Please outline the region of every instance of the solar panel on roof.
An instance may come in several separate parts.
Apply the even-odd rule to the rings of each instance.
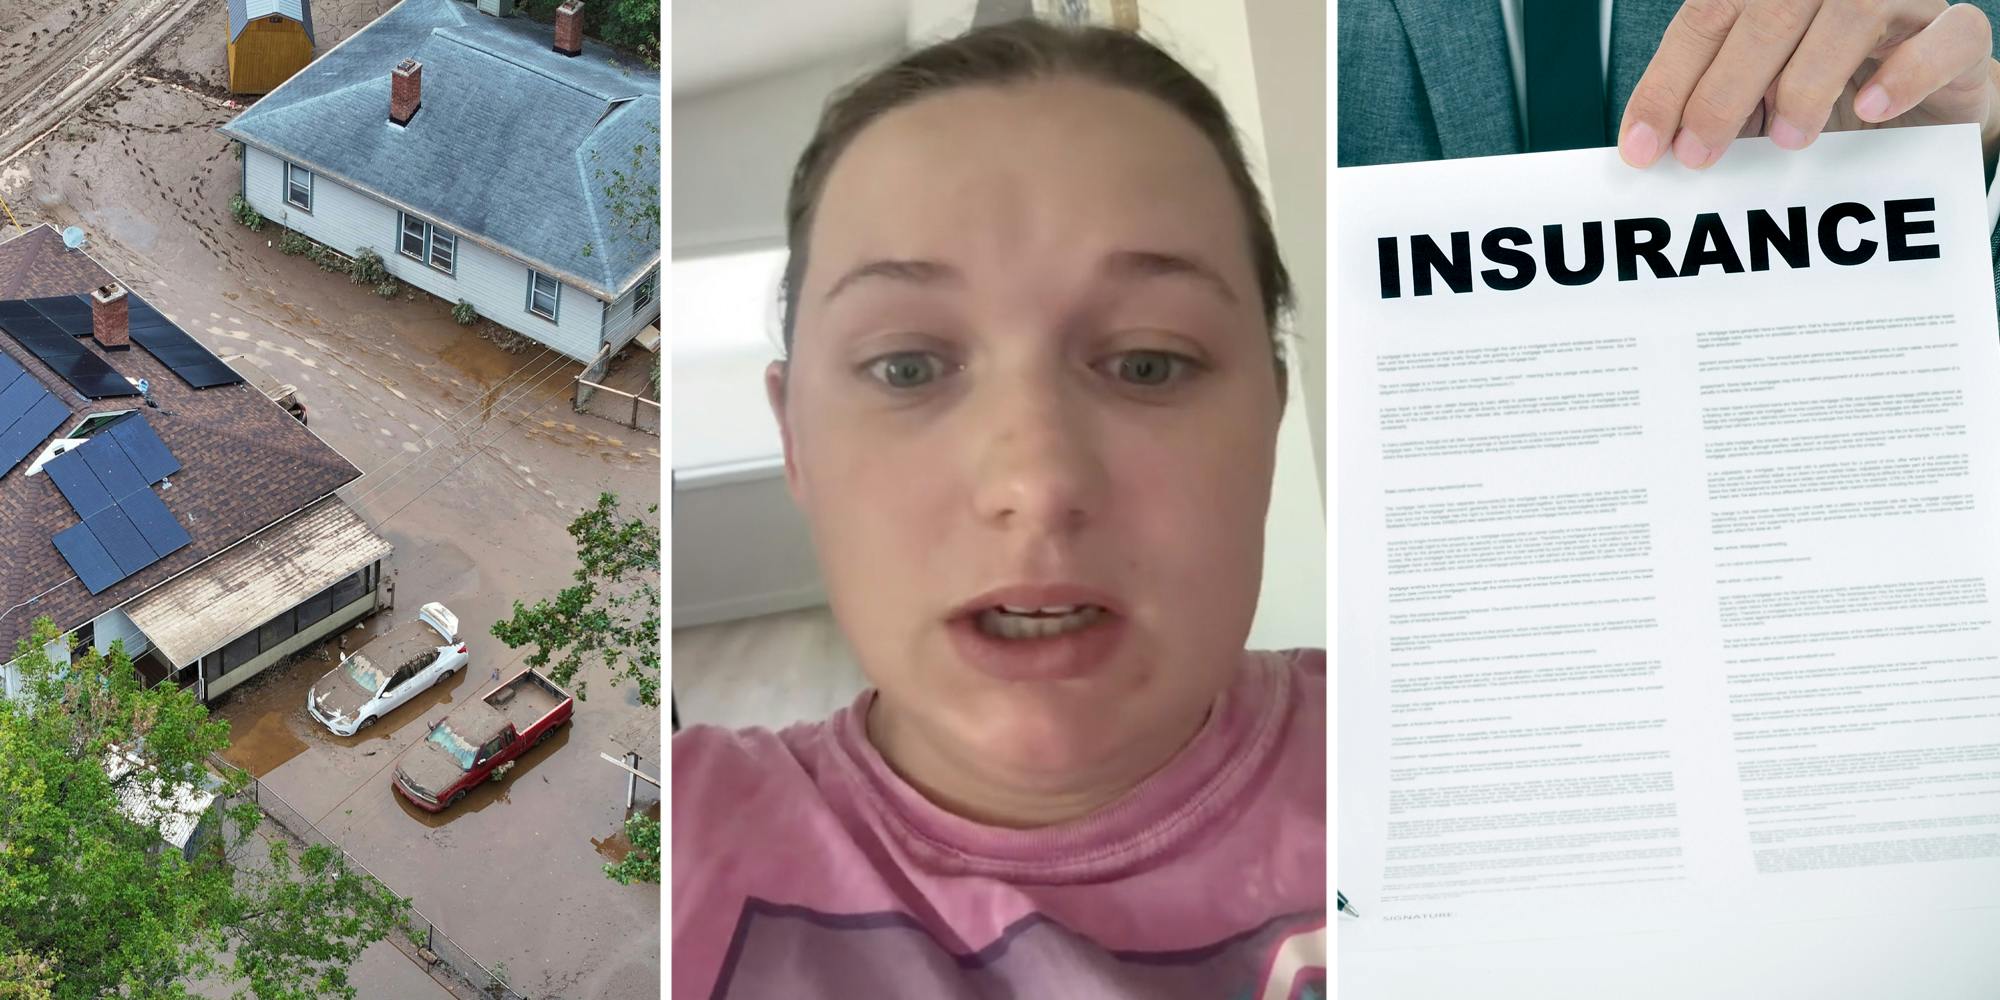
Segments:
[[[42,466],[78,516],[86,517],[115,504],[115,500],[86,462],[79,448],[58,456]]]
[[[43,298],[26,300],[29,306],[72,337],[89,336],[93,328],[93,312],[88,298],[79,296],[66,296],[57,298]]]
[[[0,388],[0,430],[10,427],[13,422],[28,412],[41,397],[47,395],[46,390],[34,379],[23,376],[11,380],[4,388]]]
[[[112,506],[83,519],[85,524],[121,570],[121,576],[130,576],[159,559],[138,529],[118,506]]]
[[[68,419],[69,410],[61,401],[44,390],[30,409],[10,426],[0,431],[0,476],[11,470],[22,460],[34,451],[46,437]],[[33,382],[32,378],[23,376],[24,381]]]
[[[243,383],[242,377],[220,361],[212,361],[199,364],[174,368],[175,372],[194,388],[201,389]]]
[[[191,536],[156,494],[147,491],[129,496],[119,506],[144,537],[158,558],[163,558],[191,542]]]
[[[56,546],[94,595],[189,544],[192,537],[148,486],[181,467],[140,412],[117,417],[78,447],[49,461],[44,468],[83,522],[56,536]],[[101,562],[108,559],[109,571]]]
[[[94,399],[138,395],[137,390],[88,347],[67,333],[59,326],[23,303],[6,303],[21,309],[0,310],[0,326],[81,394]]]
[[[190,386],[198,389],[242,383],[243,379],[200,343],[137,296],[128,293],[128,332],[131,339],[140,344]]]
[[[121,445],[148,484],[156,483],[180,470],[181,465],[147,421],[144,414],[135,411],[114,421],[106,430],[117,443]]]
[[[146,489],[148,484],[124,450],[112,439],[94,436],[72,453],[81,455],[112,498],[118,499]]]
[[[93,596],[114,585],[128,575],[120,571],[116,563],[86,524],[80,523],[67,528],[53,536],[52,542]]]

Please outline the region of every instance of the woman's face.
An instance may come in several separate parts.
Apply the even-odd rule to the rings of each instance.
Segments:
[[[1281,403],[1242,214],[1218,153],[1171,107],[1136,92],[1068,79],[950,91],[891,112],[858,134],[828,175],[812,229],[789,366],[771,374],[792,489],[812,528],[833,609],[880,698],[877,709],[985,766],[1054,777],[1093,765],[1174,725],[1191,726],[1235,667],[1254,612]]]

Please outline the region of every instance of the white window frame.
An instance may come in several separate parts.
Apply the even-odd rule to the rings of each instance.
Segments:
[[[313,211],[314,176],[313,172],[296,164],[287,161],[285,165],[285,203],[292,207],[309,214]],[[303,191],[304,195],[303,203],[292,197],[301,188],[297,175],[304,175]]]
[[[431,230],[431,239],[427,263],[432,268],[448,275],[455,275],[456,249],[456,236],[444,232],[433,226]],[[444,262],[441,267],[439,260],[442,253]]]
[[[526,308],[529,313],[552,322],[558,322],[560,310],[560,295],[562,288],[562,283],[551,276],[530,268],[528,273],[529,277]],[[536,297],[541,293],[538,286],[543,280],[554,286],[554,291],[549,296],[551,303],[549,311],[544,312],[536,307]]]
[[[456,237],[424,219],[399,211],[398,251],[401,255],[424,264],[447,275],[455,276]],[[407,243],[414,239],[420,244],[414,253]],[[440,255],[444,262],[439,264]]]
[[[418,218],[399,211],[399,226],[398,249],[403,256],[422,262],[425,258],[429,240],[429,224]],[[413,239],[418,245],[414,252],[408,245]]]

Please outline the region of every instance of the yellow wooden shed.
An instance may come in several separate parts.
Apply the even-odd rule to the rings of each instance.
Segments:
[[[315,43],[311,13],[311,0],[227,0],[229,9],[227,54],[230,91],[254,95],[268,93],[311,62]]]

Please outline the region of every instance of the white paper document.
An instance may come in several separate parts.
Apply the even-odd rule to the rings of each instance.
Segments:
[[[1772,955],[1812,940],[1814,921],[1857,916],[1889,921],[2000,903],[2000,345],[1977,129],[1966,126],[1825,135],[1801,153],[1746,139],[1709,171],[1627,168],[1611,149],[1342,170],[1339,178],[1336,397],[1338,420],[1338,885],[1364,916],[1338,923],[1343,963],[1355,956],[1541,939],[1641,940],[1660,968],[1714,976],[1671,942],[1715,942],[1718,926],[1767,935]],[[1378,974],[1395,961],[1360,958]]]

